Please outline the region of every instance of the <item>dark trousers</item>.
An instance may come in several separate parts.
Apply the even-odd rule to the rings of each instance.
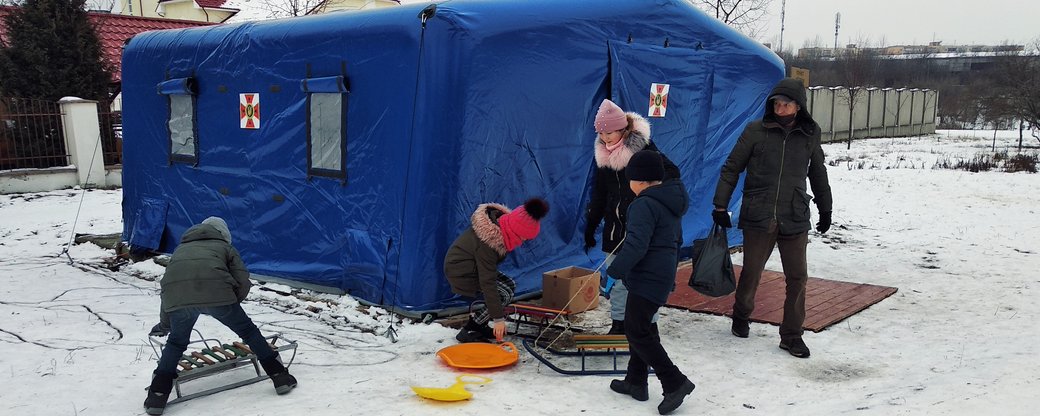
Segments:
[[[688,379],[671,360],[661,344],[661,340],[656,323],[651,322],[652,317],[656,314],[660,306],[634,293],[630,293],[626,305],[626,313],[624,321],[625,334],[629,344],[630,356],[625,381],[631,384],[643,386],[647,385],[649,367],[654,369],[665,393],[675,391]]]
[[[765,265],[775,246],[779,248],[785,278],[786,290],[783,319],[779,331],[782,341],[801,337],[803,333],[802,327],[805,317],[805,295],[807,276],[806,248],[808,239],[807,232],[790,235],[780,235],[773,226],[771,231],[743,230],[744,242],[744,263],[737,285],[733,310],[733,318],[748,320],[755,307],[755,297]]]
[[[190,339],[191,332],[199,316],[203,314],[211,316],[236,333],[249,347],[261,362],[277,355],[268,344],[258,329],[239,304],[235,304],[212,307],[191,307],[175,310],[168,313],[170,321],[170,332],[157,366],[156,373],[164,373],[175,376],[177,372],[177,364],[186,350]]]

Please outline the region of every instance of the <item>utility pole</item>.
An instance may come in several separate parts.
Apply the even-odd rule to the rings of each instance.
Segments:
[[[834,46],[835,54],[837,54],[838,46],[838,38],[840,23],[841,15],[840,11],[836,13],[835,24],[835,31]]]
[[[786,0],[782,0],[781,17],[781,25],[780,32],[779,47],[778,52],[782,54],[783,52],[783,40],[784,26],[785,16]]]

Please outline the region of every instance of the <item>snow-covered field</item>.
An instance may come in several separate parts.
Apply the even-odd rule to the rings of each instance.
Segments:
[[[665,347],[698,388],[674,414],[749,415],[825,415],[966,414],[1033,415],[1040,404],[1040,333],[1036,322],[1040,311],[1040,227],[1040,178],[1037,174],[932,170],[936,162],[990,153],[992,132],[942,132],[928,137],[881,139],[825,146],[835,203],[835,227],[824,236],[811,235],[809,265],[812,276],[899,287],[897,294],[820,333],[805,334],[813,357],[799,360],[778,349],[777,327],[753,323],[750,340],[730,336],[728,318],[668,309],[663,311],[661,323]],[[114,253],[87,243],[70,247],[73,264],[58,255],[68,241],[82,200],[76,233],[120,232],[120,191],[66,191],[0,196],[0,415],[143,415],[144,390],[156,360],[145,335],[158,315],[157,279],[164,269],[150,261],[132,264],[115,273],[89,266]],[[566,377],[540,366],[524,350],[516,367],[480,373],[495,381],[472,389],[474,399],[458,403],[435,403],[418,398],[407,386],[449,386],[459,372],[443,365],[434,352],[454,343],[454,329],[408,322],[397,324],[399,343],[379,335],[391,319],[382,310],[359,308],[353,298],[316,295],[302,299],[255,288],[244,305],[264,333],[280,332],[300,342],[293,370],[301,385],[288,396],[276,396],[268,381],[170,406],[167,415],[430,415],[483,414],[600,415],[655,414],[661,387],[651,379],[651,402],[638,402],[608,390],[609,377]],[[234,335],[211,319],[203,318],[197,328],[209,337],[231,340]],[[602,333],[608,321],[605,304],[586,315],[584,322]],[[1013,154],[1018,132],[1000,132],[996,148]],[[767,267],[779,271],[779,256],[774,255]]]

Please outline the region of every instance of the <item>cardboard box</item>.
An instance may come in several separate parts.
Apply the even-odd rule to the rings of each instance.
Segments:
[[[564,268],[543,273],[543,291],[542,306],[555,309],[565,309],[574,314],[598,307],[600,283],[600,273],[574,266]]]

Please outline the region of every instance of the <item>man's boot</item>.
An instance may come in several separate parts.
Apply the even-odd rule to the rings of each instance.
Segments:
[[[624,324],[624,320],[613,320],[611,327],[607,333],[607,335],[625,335]]]
[[[154,372],[152,380],[148,390],[147,396],[144,402],[145,412],[150,415],[162,415],[166,406],[170,393],[172,390],[173,380],[177,375],[163,372]]]
[[[749,338],[749,321],[745,319],[742,319],[734,317],[732,320],[731,329],[731,333],[735,336],[741,338]]]
[[[282,395],[288,393],[297,386],[297,380],[287,370],[281,362],[277,358],[277,354],[276,356],[260,361],[260,364],[273,382],[277,394]]]

